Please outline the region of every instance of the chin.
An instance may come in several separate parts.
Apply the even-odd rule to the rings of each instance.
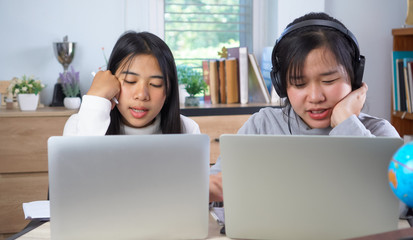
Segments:
[[[138,128],[142,128],[147,126],[149,124],[145,123],[137,123],[133,124],[133,127]]]
[[[330,122],[316,122],[314,123],[310,123],[309,126],[313,129],[318,129],[330,127]]]

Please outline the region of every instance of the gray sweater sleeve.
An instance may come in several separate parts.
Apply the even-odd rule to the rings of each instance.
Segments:
[[[374,136],[391,137],[400,137],[398,133],[394,127],[386,120],[370,116],[366,114],[361,113],[358,117],[353,115],[334,128],[330,131],[329,135],[340,135],[359,136],[376,137]]]

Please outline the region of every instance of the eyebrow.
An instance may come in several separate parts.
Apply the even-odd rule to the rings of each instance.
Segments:
[[[338,70],[333,70],[323,73],[319,74],[322,76],[327,76],[332,75],[338,73]]]
[[[136,76],[140,76],[140,74],[134,72],[128,71],[122,71],[121,74],[130,75],[128,74]],[[165,78],[161,75],[153,75],[149,77],[152,78],[156,78],[163,79]]]
[[[320,74],[320,76],[328,76],[338,73],[338,70],[330,70],[332,71],[325,72]],[[304,76],[300,75],[296,76],[290,76],[290,79],[300,80],[304,78]]]

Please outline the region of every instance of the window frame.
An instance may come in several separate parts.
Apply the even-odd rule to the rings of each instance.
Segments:
[[[267,1],[260,0],[260,1],[254,0],[256,1],[252,1],[252,15],[252,31],[253,35],[252,44],[252,49],[249,50],[249,52],[254,53],[259,60],[263,49],[266,45],[265,42],[267,38],[269,24],[266,20],[267,14],[267,10],[268,5]],[[150,0],[149,3],[149,12],[152,14],[149,14],[149,31],[155,34],[164,40],[165,39],[164,30],[164,0]]]

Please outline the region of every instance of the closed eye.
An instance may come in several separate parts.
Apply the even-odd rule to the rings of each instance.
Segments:
[[[331,84],[338,80],[340,78],[337,78],[335,79],[322,81],[324,82],[322,83]]]
[[[157,88],[160,88],[164,85],[162,84],[158,84],[150,83],[150,85]]]
[[[137,82],[135,81],[129,81],[125,79],[123,82],[129,84],[133,84]]]

